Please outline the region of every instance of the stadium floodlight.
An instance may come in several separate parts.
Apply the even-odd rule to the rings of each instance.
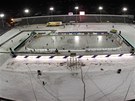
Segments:
[[[104,7],[100,6],[98,8],[100,11],[104,9],[102,8]]]
[[[78,10],[80,8],[77,6],[75,6],[75,10]]]
[[[128,10],[127,7],[123,7],[122,9],[124,13],[125,12]]]
[[[49,9],[50,11],[54,11],[54,7],[50,7]]]
[[[4,15],[6,14],[2,13],[1,12],[0,17],[2,19],[3,29],[4,27],[4,23],[3,18],[6,16]]]
[[[100,23],[101,21],[101,13],[103,12],[101,12],[103,9],[103,7],[101,6],[99,6],[98,9],[100,11]]]
[[[29,9],[26,9],[25,8],[24,13],[28,14],[30,11]]]
[[[0,16],[2,18],[6,15],[3,13],[1,13]]]

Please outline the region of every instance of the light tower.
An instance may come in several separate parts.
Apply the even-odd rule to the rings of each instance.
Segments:
[[[6,16],[4,15],[6,14],[2,13],[1,12],[0,17],[2,19],[3,29],[4,27],[4,23],[3,18]]]
[[[99,6],[98,9],[100,13],[100,22],[103,22],[101,20],[101,16],[103,8],[102,6]]]
[[[30,11],[29,9],[24,9],[24,13],[27,15],[31,12]],[[28,24],[29,26],[28,18],[27,16],[27,26]]]
[[[51,15],[53,15],[54,7],[50,7],[49,9],[51,13]],[[53,18],[52,19],[53,21]]]
[[[74,8],[76,11],[76,24],[77,22],[77,12],[79,8],[80,7],[76,6]]]
[[[123,7],[122,10],[124,13],[124,23],[126,23],[125,15],[128,9],[127,7]]]

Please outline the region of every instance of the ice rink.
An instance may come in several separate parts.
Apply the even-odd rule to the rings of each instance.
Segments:
[[[128,54],[123,55],[120,57],[113,55],[109,57],[102,56],[98,56],[95,58],[91,58],[91,56],[85,56],[81,58],[76,57],[72,58],[68,57],[64,58],[60,56],[56,56],[52,58],[49,56],[42,56],[38,58],[34,55],[26,58],[25,54],[15,57],[17,58],[12,58],[9,52],[10,52],[9,48],[17,46],[23,39],[29,37],[30,31],[26,32],[20,33],[21,31],[26,30],[56,30],[56,32],[71,31],[110,31],[113,25],[117,30],[122,32],[121,35],[125,38],[135,47],[135,26],[131,24],[107,23],[89,23],[91,24],[86,23],[80,24],[79,23],[75,25],[68,25],[64,28],[63,26],[57,27],[47,27],[44,25],[36,25],[22,26],[14,28],[4,34],[0,38],[0,96],[18,101],[126,101],[131,99],[135,99],[135,88],[134,90],[135,82],[135,70],[134,72],[135,66],[135,57]],[[66,49],[70,49],[75,48],[77,49],[86,48],[87,46],[96,48],[99,47],[110,47],[110,48],[119,46],[116,42],[116,44],[112,43],[111,39],[107,41],[105,36],[102,36],[102,41],[100,40],[101,36],[100,37],[90,36],[81,36],[73,36],[72,37],[68,36],[62,37],[66,39],[66,40],[61,39],[61,36],[56,36],[58,37],[53,36],[41,37],[30,44],[28,44],[29,47],[40,48],[46,47],[50,48],[54,48],[53,44],[52,46],[48,44],[53,43],[52,38],[57,39],[55,47],[59,47],[61,49],[65,48]],[[40,75],[38,74],[38,70],[42,71]],[[81,47],[77,45],[81,43]],[[91,42],[94,42],[93,47]]]
[[[114,39],[112,35],[108,36],[110,35],[105,36],[107,35],[65,35],[59,36],[61,35],[53,36],[54,35],[48,36],[44,35],[38,38],[35,38],[27,47],[35,49],[54,49],[63,50],[63,48],[66,50],[79,50],[87,48],[115,48],[120,46],[120,44]],[[111,41],[114,40],[114,42]]]

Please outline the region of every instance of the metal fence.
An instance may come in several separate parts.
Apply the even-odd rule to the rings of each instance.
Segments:
[[[0,36],[3,35],[6,31],[10,30],[11,27],[7,24],[9,23],[6,23],[5,19],[0,19]]]
[[[113,23],[133,23],[134,17],[133,15],[112,15],[96,14],[87,14],[82,16],[80,15],[71,15],[73,16],[65,15],[58,15],[42,16],[26,17],[19,18],[15,18],[15,19],[18,23],[18,25],[24,25],[39,24],[46,24],[47,22],[54,21],[62,21],[64,23],[74,22],[83,23],[89,23],[87,22],[95,23],[106,22],[110,23],[108,22]],[[6,32],[6,31],[10,29],[10,25],[9,27],[5,20],[1,19],[0,20],[0,35],[1,35]]]
[[[110,23],[108,22],[113,23],[132,23],[134,18],[134,16],[132,15],[105,15],[101,14],[103,15],[97,14],[88,14],[86,15],[74,15],[70,16],[68,15],[58,15],[42,16],[28,17],[18,18],[14,19],[17,20],[18,20],[19,24],[20,25],[35,24],[44,24],[51,21],[62,21],[63,23],[76,22],[81,23],[85,23],[89,22],[94,23],[106,22]]]

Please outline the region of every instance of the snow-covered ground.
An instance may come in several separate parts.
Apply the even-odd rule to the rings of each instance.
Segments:
[[[46,101],[44,100],[51,101],[83,101],[84,87],[81,76],[81,68],[83,72],[84,73],[82,73],[85,84],[86,95],[85,96],[86,101],[124,101],[124,99],[128,99],[135,98],[134,93],[135,95],[134,85],[135,87],[134,75],[135,77],[134,73],[135,63],[134,64],[135,57],[131,56],[127,57],[123,57],[107,58],[100,58],[92,59],[88,58],[84,59],[80,59],[78,60],[78,64],[86,64],[84,65],[80,65],[69,68],[68,65],[70,60],[66,59],[51,59],[47,60],[43,59],[28,59],[22,58],[9,59],[2,67],[1,65],[0,91],[1,96],[6,96],[6,97],[20,100],[25,101],[36,101],[35,98],[38,101]],[[37,70],[41,70],[42,74],[42,75],[38,77],[37,74]],[[118,68],[122,70],[120,74],[117,73]],[[45,85],[43,85],[43,80],[45,83]]]
[[[102,58],[89,58],[89,57],[78,59],[73,60],[69,58],[65,59],[61,58],[56,58],[50,59],[46,58],[11,58],[10,53],[0,53],[0,96],[3,97],[14,99],[18,101],[125,101],[131,99],[135,99],[135,91],[134,87],[135,85],[135,81],[134,77],[135,75],[134,71],[135,67],[135,56],[129,56]],[[122,32],[121,34],[135,47],[135,33],[134,35],[135,30],[133,25],[124,24],[102,23],[100,24],[95,23],[91,24],[82,24],[66,26],[66,28],[60,27],[45,27],[45,25],[33,25],[15,28],[4,34],[0,38],[0,44],[12,37],[18,33],[23,30],[34,30],[38,29],[43,30],[48,30],[46,29],[61,31],[110,31],[113,25],[117,30]],[[21,34],[14,38],[16,40],[13,40],[14,44],[5,44],[0,47],[0,50],[7,49],[13,45],[13,46],[17,45],[19,40],[26,36],[26,38],[28,33],[23,33],[24,35]],[[41,70],[42,75],[40,76],[37,75],[37,70]],[[121,73],[119,75],[117,72],[118,69],[121,69]]]

